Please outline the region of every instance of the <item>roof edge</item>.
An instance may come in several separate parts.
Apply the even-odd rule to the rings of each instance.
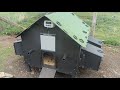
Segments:
[[[22,35],[22,33],[23,33],[27,30],[33,25],[37,22],[42,18],[45,17],[46,13],[45,15],[41,17],[32,24],[27,28],[15,37],[16,38]]]

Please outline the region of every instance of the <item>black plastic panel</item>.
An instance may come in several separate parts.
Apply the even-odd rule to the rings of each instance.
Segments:
[[[22,42],[21,40],[19,41],[14,42],[14,46],[15,54],[18,55],[23,55]]]
[[[104,54],[102,49],[97,47],[93,45],[88,43],[86,48],[82,48],[81,52],[82,50],[81,57],[82,58],[81,61],[80,66],[84,66],[86,68],[90,68],[94,70],[98,70],[100,66],[101,60],[102,62],[103,56]]]
[[[102,47],[103,43],[102,41],[91,36],[90,35],[88,39],[88,43],[89,43],[100,48]]]

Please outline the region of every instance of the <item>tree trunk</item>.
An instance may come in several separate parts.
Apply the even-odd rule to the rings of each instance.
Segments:
[[[96,27],[96,23],[97,17],[97,12],[94,12],[93,15],[92,25],[91,30],[91,36],[94,36]]]

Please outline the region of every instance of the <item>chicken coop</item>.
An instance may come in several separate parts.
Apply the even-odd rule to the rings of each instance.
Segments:
[[[21,37],[20,41],[16,39],[16,41],[14,43],[15,54],[17,55],[24,56],[25,63],[26,62],[29,66],[30,68],[35,67],[39,69],[41,69],[40,77],[45,77],[45,76],[48,70],[48,76],[49,77],[54,77],[55,73],[58,72],[75,76],[78,69],[79,68],[86,68],[95,70],[99,70],[100,64],[103,58],[103,52],[102,47],[101,49],[103,43],[102,41],[91,36],[90,35],[90,26],[87,24],[81,19],[78,16],[71,12],[55,12],[47,14],[46,15],[42,17],[25,30],[15,38]],[[49,75],[50,74],[51,72],[51,75]]]

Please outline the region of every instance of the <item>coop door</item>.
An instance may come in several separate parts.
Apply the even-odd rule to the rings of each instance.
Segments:
[[[42,50],[55,52],[55,36],[45,35],[40,35],[41,49]]]

